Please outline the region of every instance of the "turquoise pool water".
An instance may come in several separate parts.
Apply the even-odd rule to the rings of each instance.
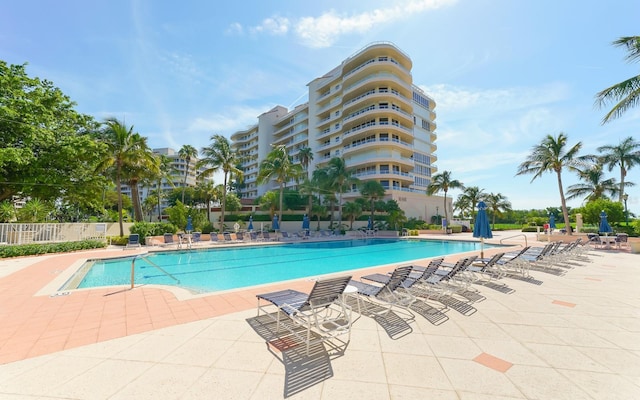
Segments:
[[[273,245],[227,248],[213,248],[185,251],[155,252],[135,261],[135,284],[153,284],[178,286],[200,293],[233,289],[280,281],[314,276],[393,263],[407,262],[425,258],[479,250],[480,244],[476,242],[448,241],[409,239],[360,239],[356,240],[315,242],[297,242]],[[86,274],[77,287],[82,288],[130,284],[132,257],[107,260],[91,260],[81,271]],[[174,280],[157,267],[172,275]]]

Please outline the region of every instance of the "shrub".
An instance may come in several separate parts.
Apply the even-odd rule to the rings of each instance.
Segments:
[[[0,258],[5,258],[36,255],[67,252],[90,249],[105,248],[107,244],[103,241],[95,240],[82,240],[84,241],[56,243],[35,244],[9,245],[0,246]]]
[[[140,235],[140,242],[145,244],[145,238],[148,236],[161,236],[165,233],[170,233],[174,234],[179,230],[176,226],[170,223],[160,222],[156,222],[152,223],[148,222],[136,222],[131,226],[130,231],[131,233]],[[128,236],[122,244],[122,245],[126,245],[128,241]],[[111,243],[115,244],[113,239],[117,237],[113,237]],[[118,243],[117,244],[121,244],[119,238],[117,239]]]

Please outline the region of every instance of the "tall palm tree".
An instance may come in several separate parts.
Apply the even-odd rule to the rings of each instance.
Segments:
[[[196,185],[195,190],[196,196],[201,203],[206,206],[207,214],[207,221],[211,221],[211,202],[218,200],[221,196],[219,188],[215,184],[213,180],[208,179],[206,180],[199,180]]]
[[[618,192],[618,187],[615,178],[604,179],[603,165],[599,164],[594,164],[583,170],[578,169],[577,172],[579,177],[583,182],[569,186],[567,192],[567,200],[586,196],[585,200],[588,202],[600,199],[608,199],[607,193],[613,196]]]
[[[609,171],[612,171],[616,165],[620,165],[620,179],[618,195],[620,204],[623,202],[624,192],[625,186],[628,186],[625,181],[628,170],[637,165],[640,165],[640,141],[636,141],[630,136],[620,142],[620,144],[616,146],[605,145],[597,148],[597,152],[605,153],[601,155],[600,160],[603,164],[608,166]],[[640,86],[638,90],[640,91]]]
[[[119,229],[120,236],[124,236],[123,219],[122,184],[124,177],[124,170],[127,164],[130,160],[135,159],[139,149],[140,141],[136,139],[132,126],[128,127],[123,123],[114,118],[110,118],[104,121],[104,128],[100,137],[107,147],[107,152],[104,154],[97,167],[97,171],[106,171],[113,167],[115,174],[116,189],[118,200],[118,211]]]
[[[354,229],[353,228],[353,223],[355,219],[359,217],[362,213],[362,209],[361,205],[355,202],[346,202],[344,205],[344,212],[345,216],[350,222],[350,230]]]
[[[302,167],[298,164],[294,164],[293,159],[288,153],[285,145],[276,145],[261,163],[257,177],[257,182],[261,184],[265,183],[272,179],[278,183],[279,187],[279,212],[280,218],[282,218],[283,204],[283,193],[286,182],[290,180],[299,178],[302,174]]]
[[[242,176],[243,172],[236,167],[239,157],[237,153],[232,150],[230,141],[225,137],[219,134],[213,134],[210,139],[212,142],[209,146],[203,147],[201,151],[202,157],[198,163],[198,166],[205,166],[205,169],[200,174],[206,176],[221,170],[223,171],[223,185],[221,211],[220,224],[220,229],[224,230],[224,219],[229,175],[233,174],[237,176]]]
[[[532,181],[541,176],[546,172],[551,172],[556,174],[565,226],[568,234],[572,233],[562,181],[562,172],[564,168],[568,168],[569,170],[576,171],[581,163],[577,156],[583,144],[579,142],[567,150],[567,137],[564,133],[560,132],[557,137],[548,134],[539,145],[535,145],[525,161],[519,165],[517,175],[534,174]]]
[[[308,147],[299,149],[297,157],[306,173],[306,179],[305,183],[308,187],[310,184],[310,176],[308,167],[311,161],[314,157],[312,149]],[[308,208],[307,213],[310,213],[313,203],[313,196],[311,192],[307,191],[308,201]]]
[[[185,167],[185,171],[183,181],[182,199],[182,203],[184,203],[185,199],[184,197],[185,195],[186,184],[189,172],[190,164],[191,160],[197,156],[198,152],[196,148],[190,145],[183,145],[178,152],[179,157],[184,160],[186,164]]]
[[[492,210],[492,229],[495,229],[495,222],[496,216],[501,215],[503,211],[507,211],[511,210],[511,204],[503,194],[499,193],[491,193],[485,196],[488,207]]]
[[[159,172],[159,164],[157,159],[147,144],[147,138],[135,133],[132,136],[132,141],[137,148],[134,157],[130,157],[123,171],[128,185],[130,187],[135,221],[143,221],[143,211],[139,191],[141,184],[154,178]]]
[[[471,217],[475,221],[476,207],[480,200],[484,199],[486,195],[483,190],[477,186],[468,186],[470,187],[465,187],[463,193],[458,196],[458,200],[456,202],[461,211],[470,211]]]
[[[444,210],[445,218],[448,222],[449,221],[447,209],[447,194],[450,189],[464,189],[464,185],[458,180],[451,179],[451,171],[444,171],[441,173],[433,176],[431,182],[427,188],[427,195],[431,196],[441,191],[444,192],[443,206]]]
[[[156,154],[158,168],[156,178],[157,201],[158,222],[162,221],[161,220],[161,203],[162,199],[166,196],[162,187],[163,180],[167,182],[170,186],[174,187],[173,176],[175,169],[172,160],[164,154]]]
[[[640,102],[640,75],[636,75],[626,80],[601,91],[596,96],[596,103],[600,108],[611,102],[616,102],[612,109],[606,114],[602,120],[602,125],[614,119],[619,117],[630,108],[637,106]],[[612,43],[614,46],[625,47],[628,53],[625,58],[629,62],[637,62],[640,58],[640,36],[631,36],[627,37],[622,37],[616,40]]]
[[[370,201],[370,215],[372,223],[374,219],[375,206],[375,201],[376,201],[384,197],[385,193],[385,189],[379,181],[372,180],[368,180],[363,183],[360,187],[360,193],[362,196]]]
[[[340,157],[335,157],[330,159],[327,166],[327,174],[333,190],[338,193],[338,210],[339,222],[341,225],[342,219],[342,196],[345,191],[348,190],[350,185],[358,183],[359,179],[353,176],[354,174],[353,169],[347,169],[344,159]]]

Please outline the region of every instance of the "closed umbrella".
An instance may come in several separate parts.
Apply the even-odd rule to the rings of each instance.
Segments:
[[[477,204],[478,212],[474,226],[473,237],[481,238],[481,258],[484,258],[483,248],[484,246],[484,239],[493,237],[491,229],[488,218],[486,212],[487,206],[482,200]]]
[[[185,229],[187,233],[193,231],[192,218],[190,215],[187,219],[187,224]]]
[[[368,221],[367,229],[369,230],[373,230],[373,222],[371,216],[369,216]]]
[[[552,229],[556,229],[555,219],[555,215],[552,213],[551,212],[549,219],[549,228]]]
[[[251,231],[253,231],[254,227],[253,229],[253,219],[251,215],[249,218],[248,230]]]
[[[278,218],[278,214],[274,215],[272,223],[272,229],[276,230],[276,231],[280,229],[279,227]]]
[[[308,216],[305,214],[303,217],[302,225],[302,229],[308,231],[310,228],[310,222]]]
[[[613,231],[607,220],[607,215],[603,209],[600,215],[600,219],[599,232],[607,234]]]

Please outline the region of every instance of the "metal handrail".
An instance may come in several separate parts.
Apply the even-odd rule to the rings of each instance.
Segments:
[[[180,280],[168,272],[166,271],[161,267],[151,261],[146,257],[143,255],[137,255],[133,257],[131,267],[131,289],[135,288],[134,287],[134,275],[135,261],[139,258],[144,260],[152,266],[156,268],[161,272],[174,280],[179,284]]]
[[[515,238],[516,237],[523,236],[525,239],[525,247],[528,246],[527,237],[526,235],[522,234],[519,234],[504,238],[500,240],[500,244],[503,244],[503,241],[509,239]]]

